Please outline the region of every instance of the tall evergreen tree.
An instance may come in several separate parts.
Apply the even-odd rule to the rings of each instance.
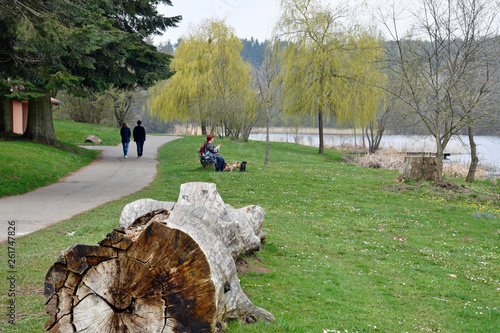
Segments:
[[[37,92],[39,97],[30,99],[29,109],[28,126],[24,135],[26,139],[47,144],[57,145],[52,119],[50,99],[58,90],[65,89],[71,94],[84,96],[89,92],[101,92],[113,87],[120,89],[146,88],[171,75],[169,68],[170,56],[157,51],[155,47],[147,43],[147,38],[152,35],[161,33],[167,28],[176,26],[182,17],[166,17],[158,14],[156,7],[162,3],[171,5],[171,0],[103,1],[82,0],[78,2],[70,2],[62,0],[44,0],[37,2],[36,8],[30,7],[33,1],[21,0],[24,6],[1,6],[16,19],[9,22],[5,19],[0,20],[0,25],[7,24],[9,28],[0,32],[0,40],[8,41],[6,50],[0,54],[1,65],[0,74],[3,78],[10,77],[30,83],[30,92]],[[0,98],[8,97],[8,91],[4,88],[0,93]],[[21,12],[19,8],[30,8]],[[7,112],[2,108],[2,113]]]

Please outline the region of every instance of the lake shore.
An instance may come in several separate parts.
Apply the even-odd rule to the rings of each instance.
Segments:
[[[408,152],[415,152],[436,153],[435,140],[430,136],[408,135],[389,135],[383,135],[380,148],[386,148],[395,150],[403,153]],[[484,170],[488,178],[495,178],[500,176],[500,136],[477,136],[475,140],[477,145],[477,150],[481,168]],[[458,136],[451,139],[444,152],[450,155],[447,158],[446,163],[456,165],[463,168],[468,166],[470,162],[470,150],[468,144],[468,138],[465,136]],[[363,152],[363,139],[361,134],[354,135],[351,133],[345,133],[341,134],[324,134],[324,144],[326,148],[342,150]],[[295,143],[308,146],[319,147],[319,139],[317,134],[283,133],[270,133],[270,141]],[[250,140],[266,141],[266,133],[256,133],[250,135]],[[365,142],[365,151],[367,148],[367,142]]]
[[[318,128],[314,127],[288,128],[289,127],[271,127],[269,132],[275,134],[285,133],[290,134],[303,134],[318,135]],[[182,135],[201,135],[201,126],[181,125],[175,125],[174,130],[167,134]],[[354,133],[353,129],[324,128],[324,134],[343,134],[350,135]],[[256,127],[252,129],[252,134],[266,134],[266,127]],[[356,134],[361,135],[362,133],[362,129],[356,130]]]
[[[434,137],[427,135],[395,135],[388,132],[382,138],[380,148],[391,148],[401,152],[436,152]],[[487,172],[488,177],[500,177],[500,136],[477,136],[476,140],[480,163]],[[318,129],[314,127],[291,128],[283,127],[270,127],[270,142],[288,142],[315,147],[319,147]],[[363,137],[362,132],[359,128],[354,136],[354,129],[324,128],[324,143],[326,148],[344,150],[352,150],[363,151]],[[467,136],[454,136],[444,151],[449,155],[447,162],[463,167],[467,166],[470,162],[470,150]],[[201,135],[201,127],[189,125],[177,125],[170,134],[180,135],[184,134],[191,135]],[[266,127],[255,127],[250,136],[250,140],[266,141]],[[368,144],[365,137],[365,149]]]

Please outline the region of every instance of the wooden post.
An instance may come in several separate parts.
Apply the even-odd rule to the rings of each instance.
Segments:
[[[212,161],[212,163],[203,163],[202,161],[201,165],[202,163],[202,169],[205,170],[209,169],[211,170],[215,169],[215,165]]]

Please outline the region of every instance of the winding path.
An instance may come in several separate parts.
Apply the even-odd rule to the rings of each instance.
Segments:
[[[135,142],[130,143],[128,159],[124,159],[121,144],[109,147],[89,147],[103,150],[94,162],[64,178],[59,182],[22,195],[5,197],[0,199],[0,244],[8,240],[8,221],[15,221],[15,236],[18,237],[38,230],[104,204],[135,192],[149,185],[156,175],[157,157],[158,148],[166,143],[181,138],[174,136],[148,136],[145,143],[143,157],[137,159]]]

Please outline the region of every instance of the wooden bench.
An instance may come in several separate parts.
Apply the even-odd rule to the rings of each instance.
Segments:
[[[198,148],[198,153],[202,167],[203,170],[208,169],[215,169],[215,160],[207,159],[203,159],[200,150],[200,148]]]
[[[426,156],[433,157],[437,156],[437,154],[432,152],[406,152],[406,155],[409,156]],[[446,160],[450,157],[451,154],[449,153],[443,153],[443,159]]]

